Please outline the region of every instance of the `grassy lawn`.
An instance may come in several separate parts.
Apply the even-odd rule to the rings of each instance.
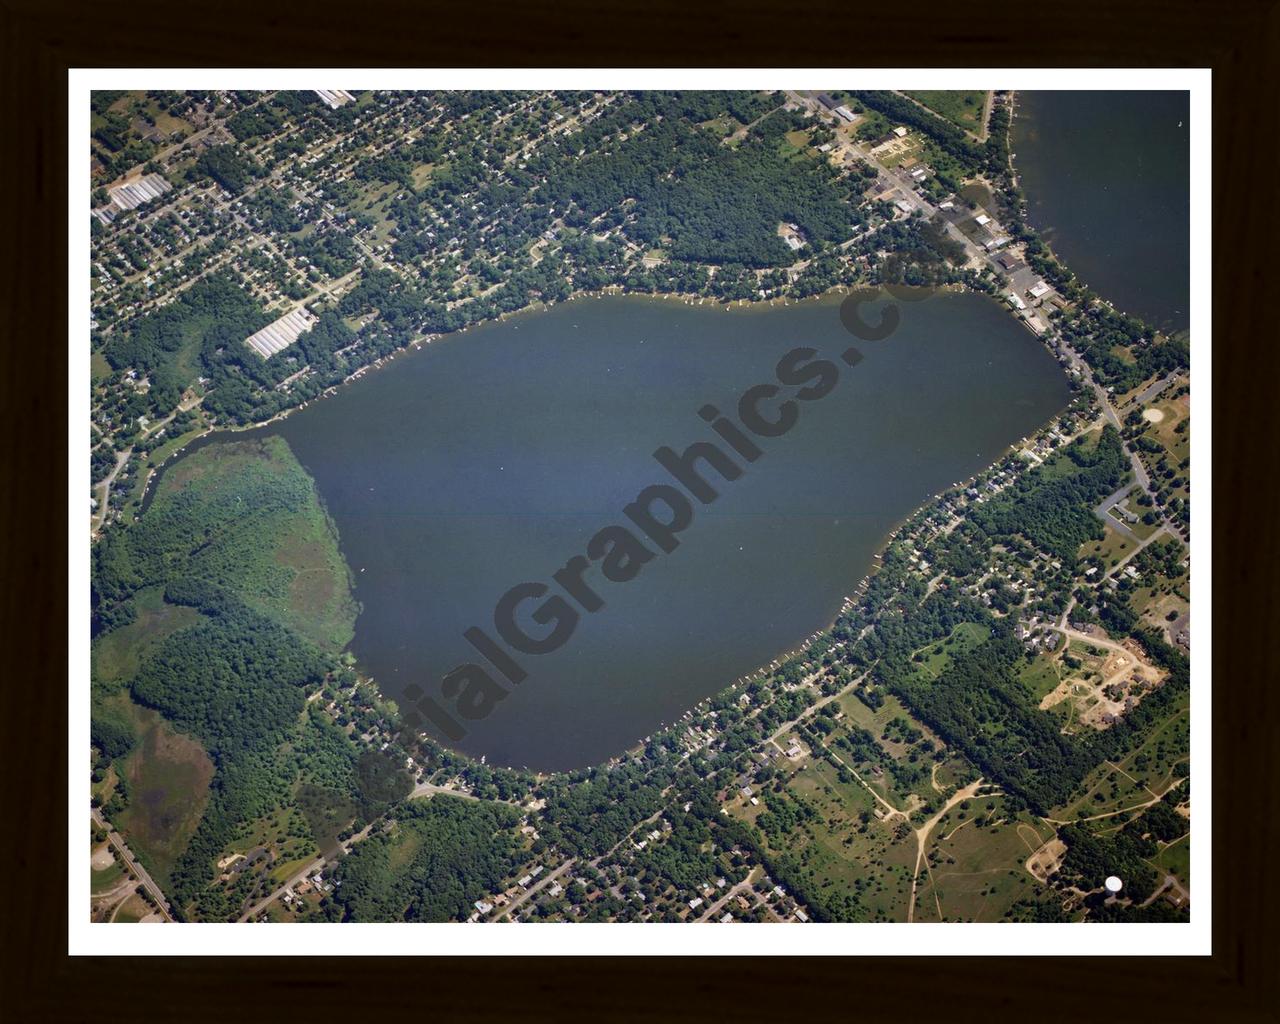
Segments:
[[[958,624],[948,638],[921,649],[913,655],[917,673],[934,680],[950,667],[954,656],[965,653],[975,648],[988,638],[990,634],[988,627],[978,623],[967,622]]]
[[[793,158],[799,156],[806,155],[810,139],[809,132],[805,130],[794,130],[785,134],[784,139],[780,146],[779,152],[785,158]]]
[[[146,917],[154,912],[153,908],[141,897],[135,893],[131,895],[117,908],[112,919],[112,923],[139,923]]]
[[[298,787],[295,797],[299,808],[305,817],[321,850],[327,852],[336,849],[339,835],[354,819],[358,810],[357,806],[347,795],[335,790],[305,782]]]
[[[701,127],[706,128],[718,137],[723,138],[731,134],[740,126],[734,118],[727,114],[723,114],[713,119],[699,123]]]
[[[104,355],[101,351],[94,351],[91,355],[91,382],[95,384],[99,383],[109,378],[114,371]]]
[[[1187,834],[1167,845],[1150,861],[1156,868],[1173,873],[1184,886],[1190,887],[1190,831]]]
[[[427,183],[430,179],[435,168],[435,165],[431,163],[426,163],[415,166],[411,173],[413,187],[415,191],[420,191]]]
[[[946,793],[973,776],[972,770],[962,758],[945,750],[945,746],[927,726],[915,719],[896,697],[887,694],[883,705],[874,712],[853,694],[847,694],[837,702],[845,716],[826,740],[827,748],[856,770],[866,783],[893,807],[920,817]],[[853,729],[865,730],[875,739],[875,754],[857,756],[841,742]]]
[[[961,199],[974,203],[986,210],[993,215],[998,215],[999,211],[996,200],[988,187],[980,182],[973,182],[963,186],[958,193]]]
[[[383,244],[395,228],[395,222],[386,215],[391,198],[399,191],[399,186],[393,181],[368,190],[349,206],[351,210],[368,216],[376,222],[373,228],[373,245]]]
[[[1078,557],[1083,558],[1091,556],[1098,557],[1108,569],[1113,567],[1136,547],[1136,543],[1125,536],[1108,524],[1104,524],[1105,538],[1100,541],[1086,541],[1079,550]]]
[[[110,891],[124,878],[124,872],[119,862],[113,861],[111,865],[102,869],[91,869],[91,894],[98,895]]]
[[[1024,665],[1019,672],[1020,678],[1030,691],[1032,700],[1037,703],[1058,686],[1062,679],[1060,662],[1056,654],[1039,654],[1033,661]]]
[[[243,874],[233,873],[229,885],[233,886],[247,878],[256,878],[257,894],[262,895],[286,881],[314,859],[319,851],[312,839],[310,827],[303,812],[296,807],[282,806],[259,818],[238,824],[231,839],[219,854],[219,861],[238,853],[249,858],[260,848],[269,851],[271,856],[257,859]]]
[[[1190,418],[1189,396],[1185,395],[1177,399],[1159,401],[1148,407],[1158,411],[1162,418],[1147,428],[1147,432],[1162,444],[1169,452],[1174,461],[1179,461],[1189,456],[1190,440],[1190,431],[1188,427],[1179,432],[1179,425]]]
[[[1175,767],[1190,761],[1189,723],[1190,719],[1190,694],[1184,694],[1172,707],[1168,715],[1132,750],[1119,762],[1119,766],[1134,778],[1156,793],[1163,793],[1176,778]]]
[[[1175,767],[1189,760],[1189,694],[1185,694],[1171,706],[1169,711],[1126,756],[1115,763],[1098,765],[1082,782],[1081,795],[1067,805],[1051,812],[1049,816],[1061,820],[1075,820],[1083,810],[1086,816],[1110,813],[1150,801],[1154,794],[1163,794],[1176,778]],[[1099,827],[1119,825],[1121,818],[1099,821]]]
[[[1096,768],[1087,776],[1082,784],[1083,794],[1064,807],[1053,811],[1048,815],[1057,820],[1073,821],[1102,814],[1106,814],[1136,806],[1152,799],[1152,794],[1117,769],[1105,763]],[[1100,827],[1117,824],[1119,822],[1103,821]]]

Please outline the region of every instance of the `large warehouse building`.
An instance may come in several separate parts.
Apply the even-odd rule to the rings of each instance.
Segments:
[[[311,329],[318,318],[305,309],[300,307],[285,315],[246,339],[245,343],[256,351],[262,358],[266,359],[293,344],[302,334]]]

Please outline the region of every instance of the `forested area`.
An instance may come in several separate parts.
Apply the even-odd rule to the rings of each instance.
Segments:
[[[1066,452],[1076,469],[1066,475],[1052,475],[1039,467],[1023,474],[1013,486],[972,511],[969,517],[974,526],[991,540],[1016,534],[1022,534],[1037,547],[1067,564],[1074,565],[1081,545],[1087,540],[1101,538],[1104,529],[1093,512],[1094,505],[1122,484],[1131,469],[1118,433],[1109,425],[1104,428],[1096,446],[1088,449],[1080,440],[1067,447]]]
[[[208,618],[199,625],[172,634],[144,664],[131,683],[132,696],[139,704],[156,709],[177,728],[200,739],[216,767],[209,804],[193,838],[171,874],[176,912],[196,900],[201,918],[220,918],[232,909],[221,890],[208,888],[214,861],[231,837],[234,825],[260,816],[287,799],[292,775],[274,751],[292,731],[303,708],[306,689],[320,683],[327,666],[318,651],[279,624],[249,609],[232,595],[204,582],[173,582],[166,589],[166,601],[198,607]]]
[[[340,882],[324,912],[331,920],[440,922],[463,919],[471,912],[473,902],[496,890],[523,863],[515,831],[519,813],[508,805],[438,796],[409,802],[397,810],[392,830],[369,836],[338,864],[331,877]]]
[[[158,710],[181,731],[197,736],[218,763],[279,744],[302,709],[303,688],[319,683],[327,666],[317,650],[274,621],[254,611],[229,594],[204,582],[173,582],[165,590],[168,603],[194,606],[207,617],[201,624],[175,633],[144,663],[131,684],[135,701]]]
[[[213,178],[224,190],[232,195],[238,195],[256,178],[262,175],[263,169],[248,158],[240,154],[235,146],[231,145],[211,146],[205,150],[196,161],[192,169],[193,176],[207,176]]]
[[[1158,874],[1146,860],[1158,851],[1157,844],[1145,835],[1141,818],[1127,824],[1116,833],[1107,836],[1092,832],[1084,825],[1065,825],[1058,834],[1068,847],[1057,876],[1060,880],[1087,890],[1101,890],[1107,877],[1115,875],[1124,879],[1124,896],[1137,902],[1145,901],[1155,890]]]
[[[776,233],[779,222],[796,222],[811,239],[830,242],[844,241],[860,221],[851,190],[825,161],[786,160],[778,150],[782,134],[804,124],[801,115],[776,111],[754,128],[737,149],[725,146],[691,119],[709,115],[711,103],[689,116],[678,99],[666,101],[668,116],[679,108],[683,116],[658,119],[607,151],[592,153],[564,169],[555,171],[537,193],[559,209],[571,204],[591,219],[612,211],[625,212],[628,236],[646,245],[667,247],[674,259],[716,264],[735,263],[755,267],[786,265],[795,258]]]
[[[246,356],[263,361],[243,345],[243,340],[272,320],[246,293],[226,276],[218,275],[197,282],[173,302],[138,320],[130,329],[115,336],[105,350],[106,357],[116,371],[131,368],[146,372],[151,388],[139,399],[153,419],[167,415],[178,403],[183,391],[195,383],[196,367],[202,365],[211,374],[228,364],[228,356],[244,366]]]
[[[685,892],[698,892],[701,886],[715,881],[724,871],[716,857],[712,828],[707,822],[714,819],[716,808],[714,802],[701,814],[686,814],[677,808],[670,812],[672,830],[659,842],[652,842],[636,856],[635,865],[642,880],[647,878],[660,879]]]
[[[311,481],[279,438],[217,445],[188,457],[173,481],[166,480],[150,509],[132,529],[110,532],[93,550],[93,584],[99,634],[134,621],[133,598],[142,588],[164,586],[164,604],[198,609],[199,622],[170,634],[145,651],[138,668],[122,681],[137,704],[155,709],[179,731],[197,738],[216,767],[207,806],[195,833],[170,873],[177,914],[194,902],[196,917],[215,920],[237,915],[244,892],[209,886],[215,861],[242,826],[290,802],[295,781],[306,779],[321,799],[311,801],[309,819],[324,828],[338,808],[344,824],[359,810],[372,817],[406,792],[403,775],[375,753],[376,765],[361,761],[347,735],[323,715],[302,715],[306,694],[316,689],[333,667],[331,658],[296,629],[291,585],[296,570],[275,557],[279,546],[290,538],[310,537],[322,556],[316,569],[344,574],[331,582],[339,602],[304,626],[310,632],[332,612],[349,627],[354,618],[344,569]],[[107,762],[123,757],[132,745],[132,728],[99,700],[92,714],[92,741]]]
[[[557,776],[548,783],[543,833],[547,840],[569,851],[588,856],[600,855],[619,842],[639,823],[663,807],[662,791],[666,782],[665,773],[628,762],[564,776]]]
[[[882,664],[878,672],[887,687],[904,701],[919,719],[950,743],[960,748],[988,779],[1023,800],[1040,815],[1065,800],[1088,771],[1097,764],[1101,756],[1072,737],[1062,734],[1057,719],[1036,708],[1014,670],[1024,654],[1008,620],[993,620],[993,636],[973,650],[953,656],[951,665],[932,681],[912,671],[910,665],[897,659]]]
[[[1157,338],[1153,330],[1135,318],[1129,317],[1102,303],[1081,303],[1082,309],[1075,316],[1061,319],[1059,326],[1064,341],[1086,358],[1098,382],[1122,394],[1155,377],[1179,370],[1189,370],[1190,345],[1188,336]]]

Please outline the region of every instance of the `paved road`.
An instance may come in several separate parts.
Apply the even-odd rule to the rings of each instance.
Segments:
[[[1133,532],[1125,519],[1118,519],[1110,514],[1111,509],[1120,504],[1130,493],[1135,485],[1131,482],[1126,482],[1094,508],[1094,512],[1099,519],[1136,543],[1141,539]],[[1124,516],[1123,508],[1120,515]]]
[[[318,857],[296,873],[267,897],[260,901],[243,914],[238,920],[242,923],[254,918],[282,895],[286,890],[297,884],[314,872],[337,860],[337,855]],[[340,846],[341,853],[346,853],[358,842],[365,839],[374,825],[370,824]]]
[[[886,180],[896,186],[913,211],[918,211],[927,219],[931,219],[940,212],[934,205],[917,192],[915,182],[905,173],[887,167],[870,153],[868,149],[850,139],[838,143],[844,152],[868,163]],[[980,266],[989,266],[999,274],[1004,273],[995,262],[993,254],[988,253],[960,231],[951,221],[944,217],[940,219],[948,235],[963,246],[970,263],[977,261]],[[794,91],[787,94],[795,103],[813,111],[817,117],[840,124],[840,120],[815,99],[805,97]]]
[[[1155,531],[1139,544],[1106,573],[1104,577],[1110,577],[1117,574],[1141,551],[1169,532],[1167,526],[1162,524]]]
[[[753,868],[743,880],[726,890],[720,898],[714,903],[698,918],[698,922],[714,921],[716,915],[729,900],[745,890],[749,890],[757,879],[763,875],[763,869],[758,866]]]
[[[132,853],[122,836],[112,828],[97,808],[91,808],[91,816],[96,824],[108,830],[108,840],[120,855],[123,861],[137,876],[155,902],[164,921],[173,922],[169,907],[169,903],[162,890]]]
[[[109,511],[109,502],[112,488],[118,474],[123,469],[134,450],[130,447],[117,454],[116,465],[98,486],[101,490],[99,505],[91,517],[91,535],[95,537],[104,525]]]
[[[1136,408],[1149,402],[1174,381],[1177,377],[1177,373],[1170,373],[1164,377],[1156,380],[1126,404],[1126,408]]]
[[[547,873],[536,883],[505,906],[499,909],[489,920],[496,922],[505,919],[510,920],[511,913],[517,908],[570,869],[575,862],[575,858],[570,858],[563,863],[553,871]]]

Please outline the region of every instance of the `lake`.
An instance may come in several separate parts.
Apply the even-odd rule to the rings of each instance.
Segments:
[[[1122,311],[1139,316],[1166,331],[1189,327],[1190,281],[1190,203],[1189,94],[1185,92],[1019,91],[1013,130],[1014,165],[1027,200],[1029,220],[1079,278]]]
[[[362,607],[352,648],[361,666],[393,700],[412,683],[437,696],[442,676],[462,663],[483,661],[462,634],[474,626],[496,639],[494,605],[509,588],[524,581],[547,581],[604,526],[630,523],[621,512],[649,484],[674,482],[652,454],[662,444],[681,452],[695,441],[720,439],[698,412],[707,402],[732,414],[746,389],[775,379],[775,364],[795,346],[811,347],[839,368],[839,382],[820,400],[796,402],[800,418],[784,436],[755,439],[763,453],[731,483],[706,470],[720,496],[707,506],[690,499],[695,514],[671,553],[659,553],[628,582],[605,581],[595,568],[584,576],[604,605],[581,617],[571,638],[553,653],[515,655],[527,678],[451,746],[494,763],[545,770],[573,769],[606,760],[830,623],[867,572],[888,531],[928,498],[989,464],[1007,447],[1065,409],[1071,394],[1065,377],[1041,344],[990,298],[946,294],[901,306],[902,323],[889,340],[858,343],[865,358],[851,369],[839,357],[854,340],[841,326],[838,299],[734,310],[637,297],[584,298],[447,337],[400,358],[266,429],[284,436],[316,482],[337,526]],[[528,616],[539,604],[528,602],[518,618],[531,636],[548,632]],[[769,417],[792,387],[759,407]]]

